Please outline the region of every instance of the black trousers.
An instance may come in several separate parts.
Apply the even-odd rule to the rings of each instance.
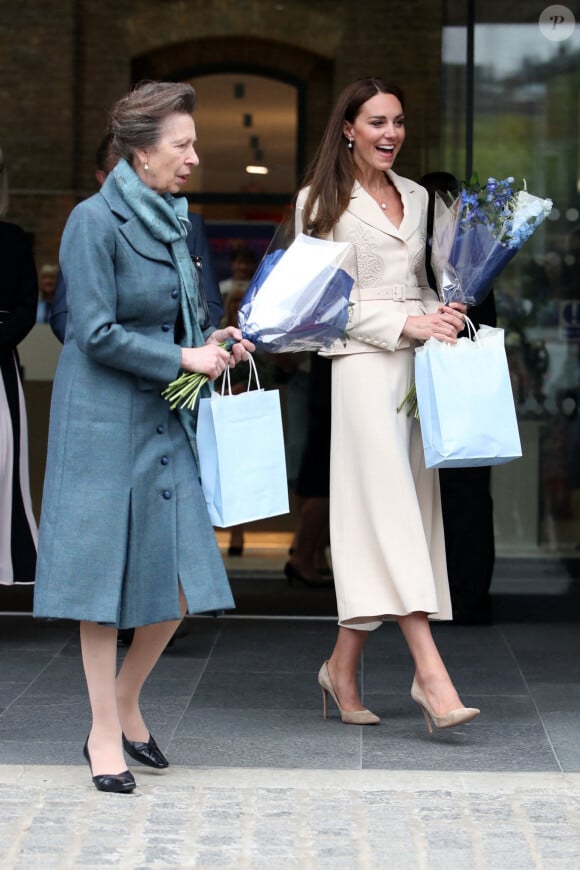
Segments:
[[[471,468],[441,469],[439,473],[448,571],[454,618],[456,622],[477,623],[488,623],[491,619],[491,598],[489,592],[494,568],[495,554],[493,519],[493,506],[490,488],[491,470],[489,466]]]

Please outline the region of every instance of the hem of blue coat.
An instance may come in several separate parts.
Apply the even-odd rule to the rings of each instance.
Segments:
[[[177,615],[165,615],[161,618],[152,619],[147,621],[123,620],[112,621],[106,614],[98,617],[93,614],[89,616],[82,613],[75,609],[73,613],[70,609],[66,611],[50,612],[34,609],[32,614],[35,619],[50,621],[63,620],[78,622],[82,621],[91,622],[119,630],[131,629],[165,622],[180,621],[184,618],[179,610]],[[218,617],[224,615],[229,611],[235,610],[235,605],[230,602],[202,609],[187,609],[186,616],[211,616]]]

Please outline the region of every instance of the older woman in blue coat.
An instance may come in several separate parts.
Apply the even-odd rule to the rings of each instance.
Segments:
[[[130,793],[136,785],[126,765],[123,749],[133,758],[156,768],[169,765],[145,724],[138,705],[141,688],[186,611],[193,613],[231,608],[234,603],[201,490],[195,454],[195,417],[189,412],[172,412],[160,392],[182,370],[206,374],[211,381],[254,349],[234,326],[216,330],[204,321],[187,242],[187,199],[178,196],[198,160],[195,150],[194,91],[188,84],[143,83],[120,100],[111,112],[113,144],[121,159],[98,193],[73,209],[61,242],[61,265],[67,286],[70,324],[55,378],[41,519],[34,615],[79,620],[82,654],[92,713],[92,727],[83,750],[98,790]],[[133,642],[116,676],[116,630],[136,627]],[[229,352],[221,345],[229,339],[235,342]]]

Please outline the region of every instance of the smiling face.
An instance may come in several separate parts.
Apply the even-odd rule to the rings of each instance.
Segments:
[[[364,174],[374,170],[382,172],[392,168],[395,159],[405,139],[404,113],[399,99],[393,94],[378,93],[362,104],[353,123],[344,122],[343,133],[353,144],[352,152],[355,163]]]
[[[175,194],[181,191],[188,179],[192,169],[199,164],[199,159],[194,149],[196,134],[193,118],[188,114],[180,113],[171,113],[161,124],[160,137],[156,145],[145,150],[135,150],[134,169],[143,182],[160,194],[168,193]]]

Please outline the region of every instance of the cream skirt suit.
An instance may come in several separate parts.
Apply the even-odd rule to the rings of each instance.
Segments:
[[[452,616],[446,565],[438,473],[425,467],[419,422],[396,410],[413,382],[414,345],[400,334],[408,315],[431,313],[438,308],[438,297],[427,285],[424,260],[428,195],[423,187],[390,171],[389,177],[401,195],[405,216],[397,229],[365,190],[355,182],[350,202],[328,238],[355,244],[358,278],[352,290],[347,341],[337,343],[324,354],[332,357],[332,414],[330,480],[330,513],[331,547],[339,621],[342,626],[371,630],[378,627],[382,620],[417,611],[426,612],[432,619],[449,620]],[[302,231],[302,212],[308,189],[303,189],[297,200],[296,231]]]

